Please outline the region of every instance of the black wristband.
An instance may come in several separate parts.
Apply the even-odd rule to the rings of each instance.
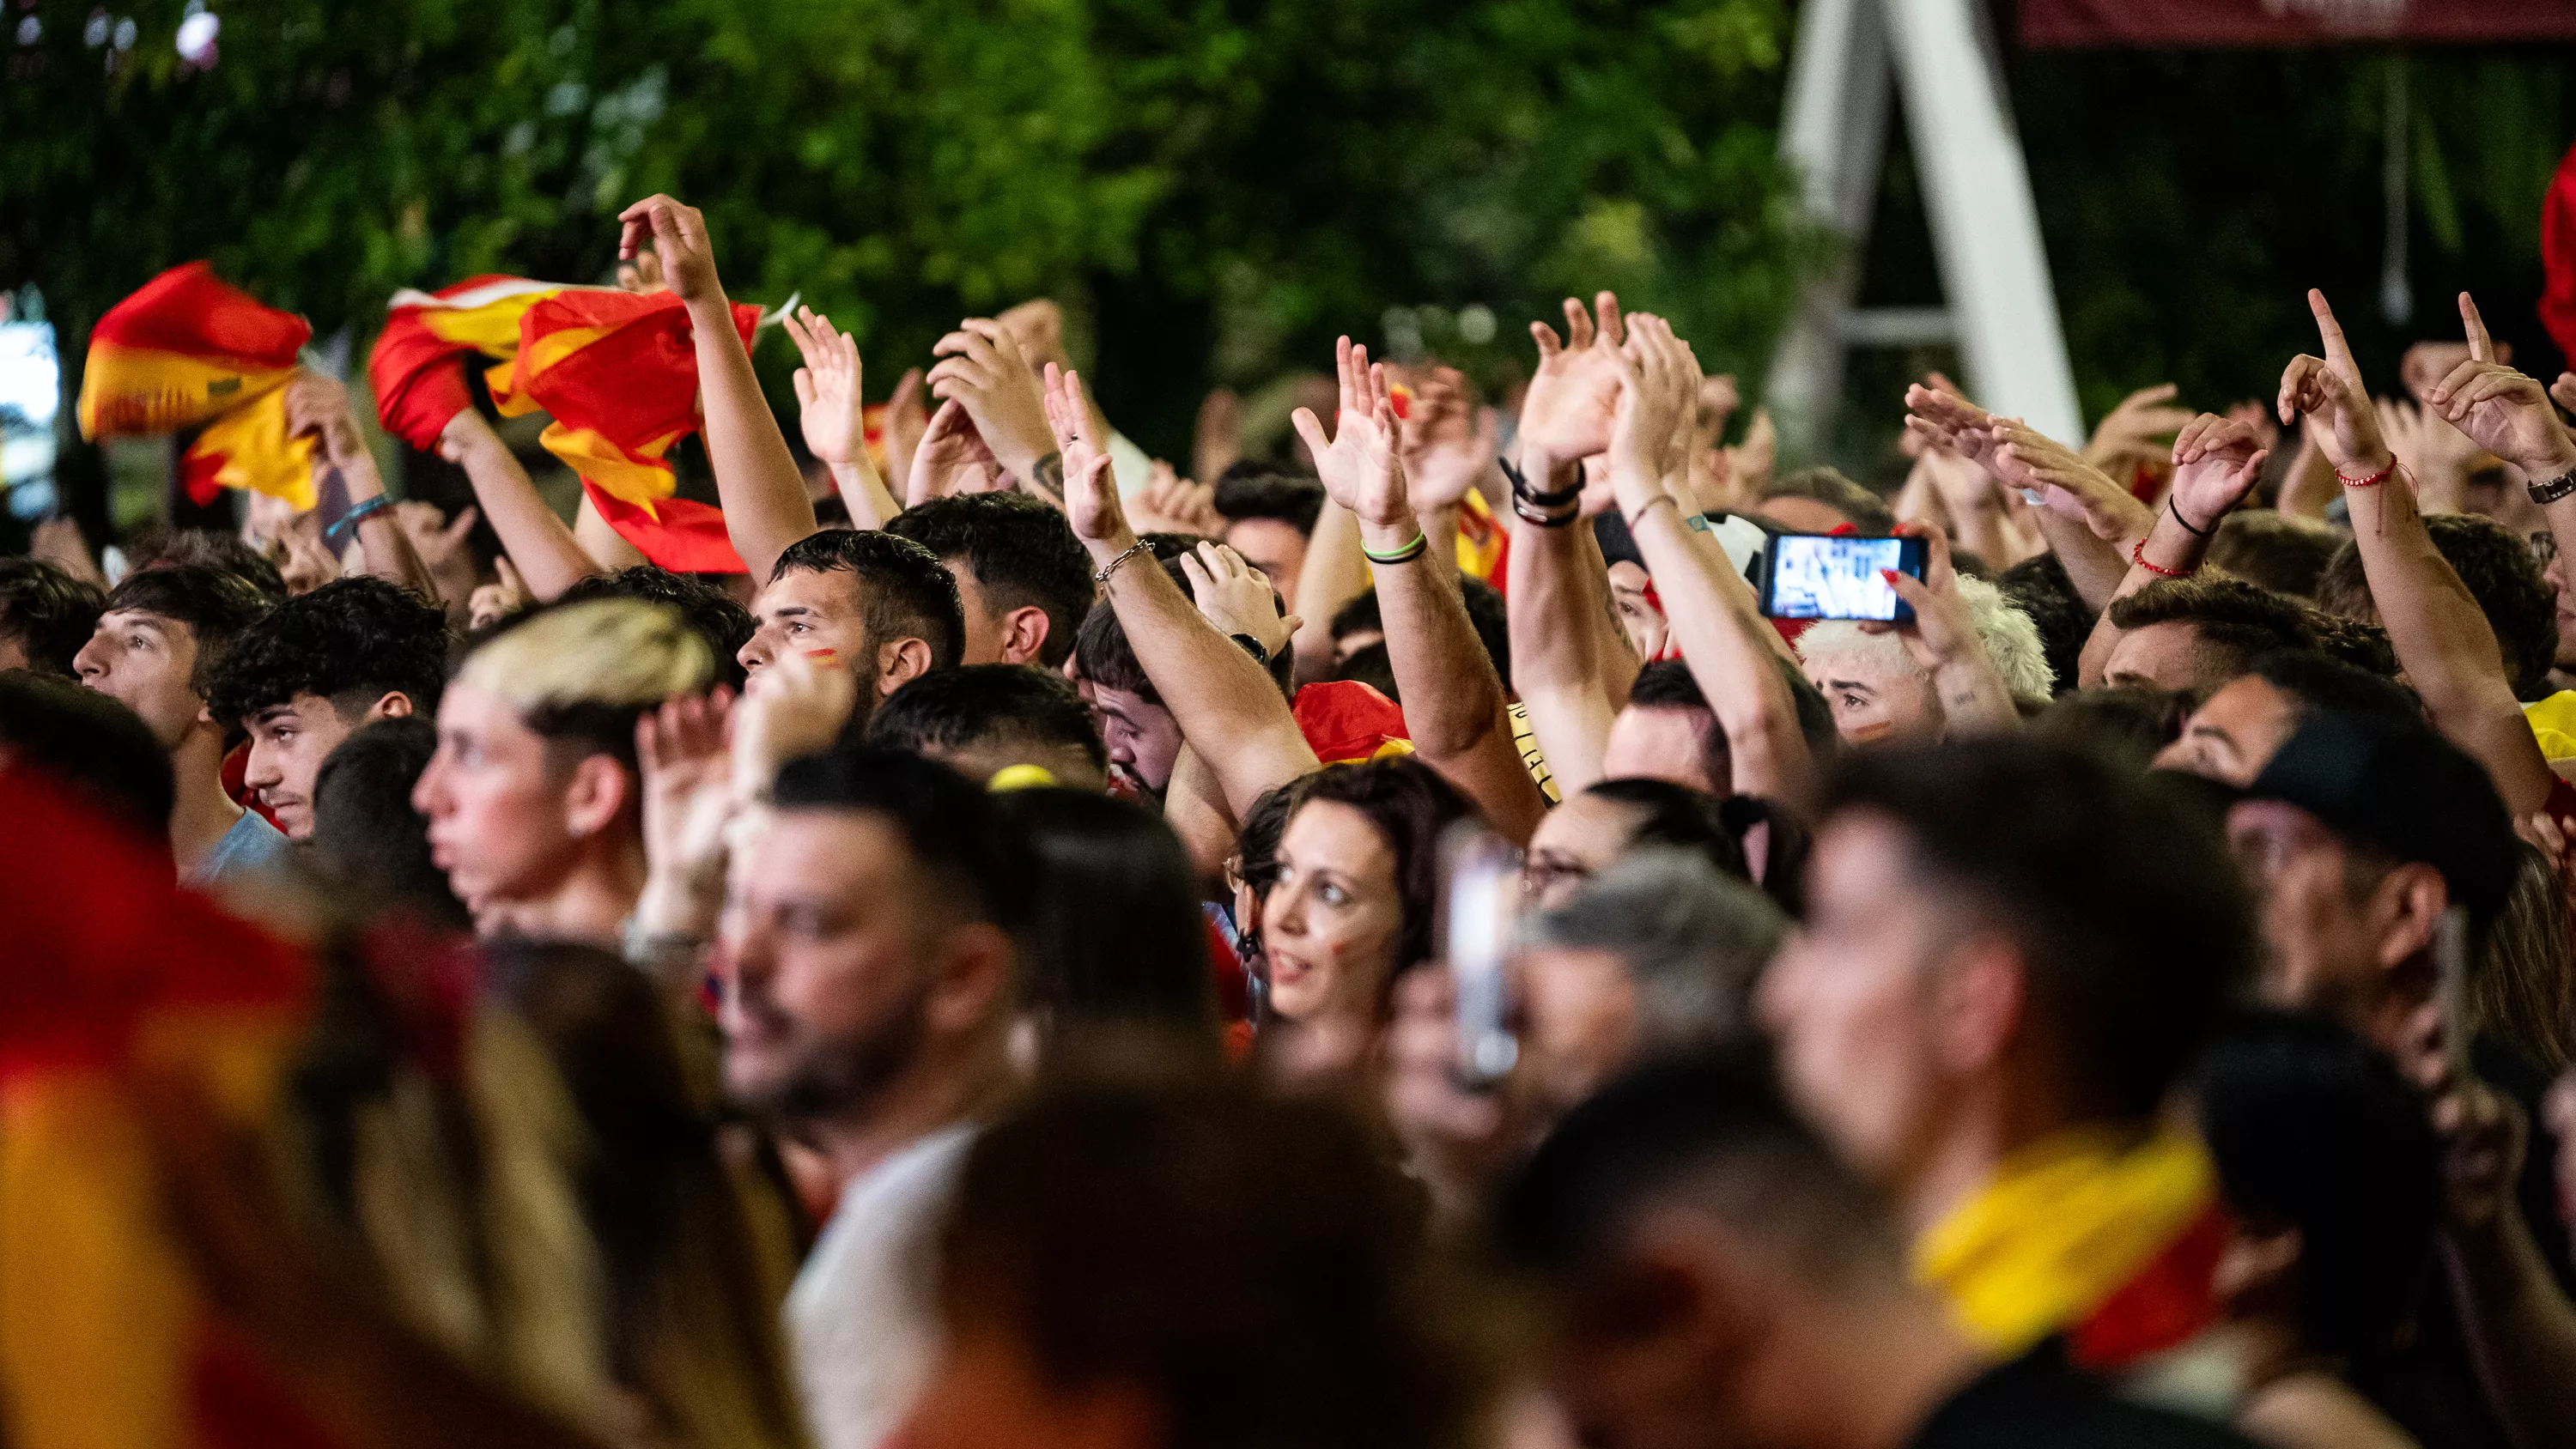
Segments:
[[[1238,632],[1230,635],[1231,640],[1240,646],[1260,664],[1266,668],[1270,661],[1270,652],[1255,637],[1247,633]]]
[[[2576,493],[2576,468],[2547,481],[2528,484],[2528,493],[2534,503],[2546,506]]]
[[[1533,489],[1529,486],[1526,476],[1516,466],[1498,456],[1496,460],[1510,484],[1513,497],[1516,503],[1524,501],[1540,509],[1553,509],[1577,501],[1582,491],[1579,471],[1577,483],[1573,487],[1550,493]]]
[[[1562,513],[1549,513],[1541,510],[1526,493],[1514,492],[1511,507],[1516,516],[1540,528],[1549,529],[1568,527],[1580,520],[1580,508],[1566,508]]]
[[[2167,499],[2168,511],[2179,525],[2196,538],[2206,540],[2214,537],[2218,526],[2215,522],[2206,530],[2195,526],[2181,514],[2178,507],[2169,495]]]

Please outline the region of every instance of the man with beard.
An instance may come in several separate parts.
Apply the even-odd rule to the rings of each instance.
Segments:
[[[1008,911],[1016,871],[984,794],[947,768],[901,752],[847,751],[794,762],[779,773],[772,820],[737,862],[736,894],[717,957],[729,1089],[825,1161],[841,1185],[837,1208],[800,1272],[785,1306],[802,1396],[820,1449],[875,1449],[895,1427],[922,1386],[937,1349],[932,1286],[924,1277],[930,1239],[978,1123],[1008,1088],[1015,951]]]
[[[955,578],[925,546],[889,533],[823,530],[786,547],[752,606],[758,628],[737,656],[750,677],[746,689],[758,692],[763,671],[789,651],[851,669],[859,683],[855,717],[863,724],[878,700],[924,672],[956,666],[962,657],[966,624]]]

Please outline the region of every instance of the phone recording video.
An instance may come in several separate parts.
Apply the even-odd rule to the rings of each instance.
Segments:
[[[1881,571],[1893,570],[1921,578],[1926,564],[1924,540],[1909,537],[1781,534],[1773,538],[1762,597],[1763,613],[1777,619],[1911,621],[1912,611],[1885,580]]]

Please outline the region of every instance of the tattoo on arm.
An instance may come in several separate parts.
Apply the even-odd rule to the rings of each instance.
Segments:
[[[1061,502],[1065,493],[1064,470],[1061,452],[1050,451],[1038,460],[1031,469],[1035,476],[1031,481],[1049,497]]]

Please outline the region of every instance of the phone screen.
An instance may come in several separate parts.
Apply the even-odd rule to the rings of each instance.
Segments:
[[[1520,893],[1520,854],[1495,834],[1472,822],[1460,822],[1443,835],[1442,852],[1446,879],[1439,924],[1443,953],[1455,986],[1458,1057],[1452,1072],[1459,1083],[1472,1089],[1487,1089],[1508,1075],[1518,1060],[1518,1041],[1510,1027],[1511,992],[1506,960]]]
[[[1882,577],[1882,570],[1895,570],[1921,576],[1923,554],[1920,540],[1891,536],[1778,535],[1771,540],[1771,558],[1764,604],[1769,617],[1797,619],[1899,621],[1911,618],[1911,611]]]

